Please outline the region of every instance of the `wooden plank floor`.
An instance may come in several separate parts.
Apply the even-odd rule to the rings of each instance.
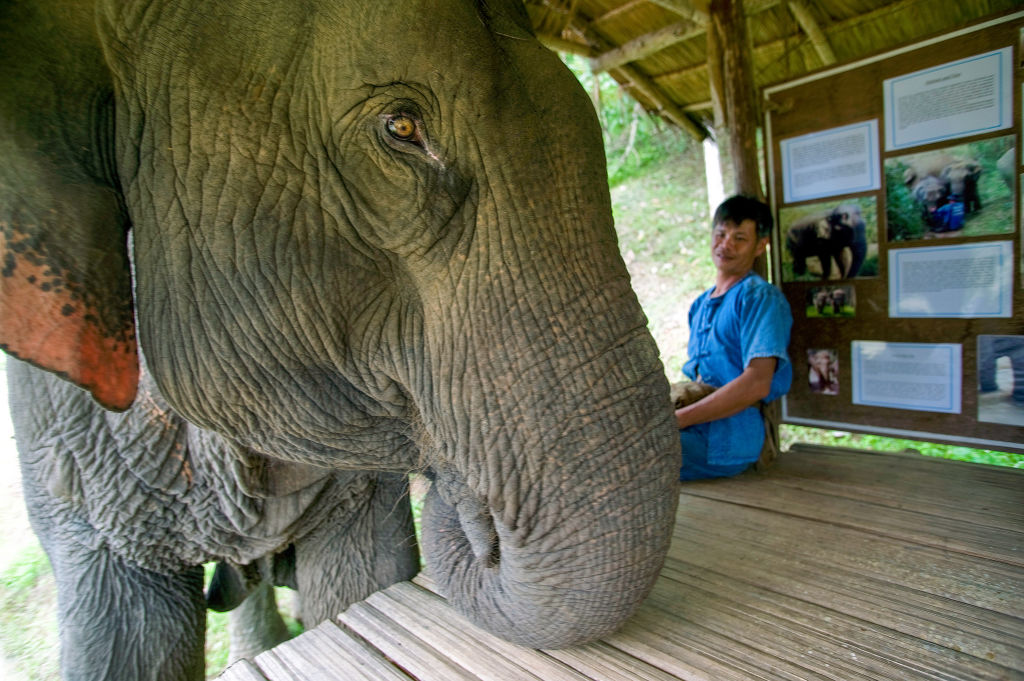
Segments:
[[[673,545],[653,593],[621,631],[599,642],[570,650],[534,651],[508,644],[474,627],[450,609],[425,576],[393,586],[348,609],[336,622],[328,622],[250,661],[237,662],[220,677],[226,681],[324,681],[336,679],[550,681],[787,680],[890,681],[918,679],[960,681],[1024,679],[1024,471],[913,457],[797,444],[767,473],[683,485]]]

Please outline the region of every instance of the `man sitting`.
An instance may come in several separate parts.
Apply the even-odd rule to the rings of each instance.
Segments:
[[[717,389],[699,400],[675,411],[683,453],[680,480],[731,476],[742,472],[758,459],[765,437],[759,403],[776,399],[789,390],[793,371],[787,352],[792,319],[788,303],[780,291],[752,271],[756,258],[766,251],[773,222],[768,205],[747,196],[733,196],[718,206],[713,219],[711,253],[716,269],[715,286],[702,293],[689,310],[690,337],[684,375]]]

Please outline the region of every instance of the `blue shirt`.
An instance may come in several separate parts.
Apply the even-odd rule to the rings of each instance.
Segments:
[[[692,305],[689,312],[690,336],[688,348],[689,360],[683,365],[683,373],[692,380],[700,380],[715,387],[721,387],[739,376],[754,358],[773,357],[778,360],[766,402],[777,399],[789,390],[792,380],[792,368],[787,351],[792,323],[789,305],[780,291],[755,273],[751,272],[721,296],[712,297],[714,287],[702,293]],[[759,408],[755,405],[727,418],[692,426],[703,431],[708,443],[708,462],[717,465],[738,464],[757,461],[764,439],[764,427]]]

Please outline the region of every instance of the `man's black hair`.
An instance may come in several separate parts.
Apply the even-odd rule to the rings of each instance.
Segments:
[[[712,222],[713,226],[729,221],[737,225],[748,219],[753,220],[756,225],[756,233],[758,238],[769,237],[773,226],[773,220],[769,206],[763,202],[753,197],[745,195],[734,195],[721,203],[716,210]]]

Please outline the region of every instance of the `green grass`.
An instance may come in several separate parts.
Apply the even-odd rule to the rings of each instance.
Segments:
[[[58,641],[56,618],[55,582],[48,560],[38,543],[31,543],[11,558],[0,574],[0,640],[3,655],[26,681],[48,681],[59,678]]]
[[[869,434],[861,434],[838,431],[830,431],[794,425],[782,425],[780,431],[780,438],[784,449],[794,442],[800,442],[893,452],[915,453],[926,456],[976,463],[1011,467],[1024,469],[1024,454],[1020,454],[895,438]]]

